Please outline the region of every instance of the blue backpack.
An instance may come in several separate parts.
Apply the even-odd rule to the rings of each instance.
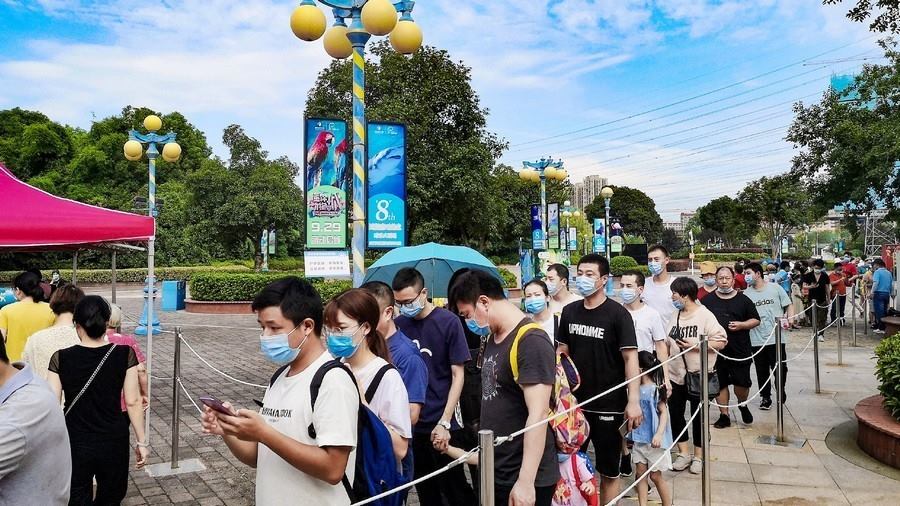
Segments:
[[[411,461],[412,452],[411,447],[402,463],[402,472],[394,454],[391,436],[388,429],[375,413],[360,402],[358,417],[358,436],[356,450],[355,475],[352,486],[345,474],[342,482],[352,502],[357,502],[377,495],[409,482],[412,468]],[[356,379],[348,368],[338,360],[333,360],[324,364],[316,371],[311,382],[311,403],[314,408],[318,393],[325,375],[330,369],[339,368],[346,372],[356,385]],[[394,367],[387,363],[377,373],[364,395],[367,403],[371,401],[385,373]],[[405,490],[370,503],[377,506],[400,506],[404,503],[407,494]],[[315,438],[315,431],[311,423],[308,429],[310,437]]]

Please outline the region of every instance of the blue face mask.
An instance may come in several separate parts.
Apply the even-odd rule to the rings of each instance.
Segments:
[[[289,342],[289,337],[299,326],[294,328],[291,332],[268,336],[260,335],[260,349],[267,359],[279,365],[283,365],[291,363],[299,354],[309,335],[306,336],[297,348],[291,348]]]
[[[485,336],[489,335],[490,331],[488,324],[483,327],[479,325],[475,319],[466,319],[466,324],[468,329],[473,333],[480,336]]]
[[[594,294],[598,289],[595,279],[587,276],[578,276],[575,283],[578,290],[580,294],[584,297],[588,297]]]
[[[547,304],[545,298],[541,297],[533,297],[531,298],[526,298],[524,305],[526,312],[532,314],[537,314],[541,312],[546,308]]]
[[[673,299],[672,304],[675,309],[679,311],[683,310],[685,307],[685,303],[679,300],[674,300]]]
[[[657,276],[663,272],[663,267],[662,263],[653,261],[654,262],[649,262],[648,265],[649,270],[653,276]]]
[[[400,306],[400,313],[404,316],[406,316],[410,318],[414,318],[420,314],[424,308],[424,306],[417,297],[417,298],[408,304],[404,304]]]
[[[561,282],[546,282],[546,285],[550,296],[554,296],[558,293],[561,286]]]
[[[353,356],[360,347],[362,340],[355,344],[353,342],[353,338],[362,326],[357,326],[357,330],[351,333],[341,332],[328,332],[326,335],[326,346],[329,352],[336,358],[349,358]]]
[[[744,277],[745,282],[748,286],[753,285],[755,281],[754,276],[753,274],[745,274]]]
[[[622,299],[625,304],[630,304],[637,299],[638,295],[635,289],[631,288],[624,288],[620,290],[620,295]]]
[[[711,287],[716,285],[716,279],[714,278],[703,278],[703,283],[707,286]]]

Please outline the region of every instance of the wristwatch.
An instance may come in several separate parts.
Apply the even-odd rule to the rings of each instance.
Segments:
[[[451,423],[449,421],[441,420],[437,422],[437,425],[442,427],[449,431],[451,427]]]

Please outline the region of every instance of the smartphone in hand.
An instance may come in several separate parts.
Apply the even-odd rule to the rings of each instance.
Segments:
[[[226,407],[223,402],[213,397],[209,396],[201,396],[199,399],[203,404],[220,413],[232,416],[237,415],[234,411]]]

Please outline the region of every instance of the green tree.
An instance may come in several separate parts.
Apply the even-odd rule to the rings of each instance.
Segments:
[[[872,18],[869,27],[870,31],[885,32],[887,31],[895,33],[900,32],[900,1],[896,0],[856,0],[856,5],[849,10],[846,15],[849,19],[855,22],[864,22]],[[823,0],[823,4],[828,5],[842,4],[844,0]]]
[[[610,214],[612,218],[617,218],[625,233],[631,235],[639,235],[652,244],[660,241],[663,229],[661,217],[656,210],[654,201],[641,190],[623,186],[610,186],[615,191],[610,201]],[[596,218],[605,219],[605,201],[599,194],[591,204],[584,209],[589,220]]]
[[[814,203],[823,209],[843,204],[858,212],[896,202],[900,199],[900,180],[897,163],[900,158],[900,56],[894,42],[882,42],[888,61],[887,65],[865,65],[852,87],[840,95],[829,89],[819,103],[807,105],[800,102],[794,106],[795,118],[788,132],[787,139],[801,150],[793,159],[793,174],[807,186]]]
[[[701,227],[702,231],[697,237],[701,242],[711,239],[715,240],[721,238],[727,246],[735,247],[750,242],[757,228],[756,223],[739,201],[728,196],[723,196],[713,200],[697,209],[696,216],[696,223]]]
[[[20,179],[27,180],[46,171],[60,169],[72,155],[72,141],[66,128],[52,121],[42,113],[13,108],[15,109],[0,111],[0,160]]]
[[[373,44],[366,70],[366,86],[367,120],[398,121],[407,125],[408,198],[410,236],[413,244],[429,241],[467,244],[485,249],[496,240],[503,243],[509,240],[509,232],[501,233],[497,216],[504,213],[502,200],[507,194],[497,194],[498,186],[491,172],[505,144],[486,128],[487,112],[471,85],[471,69],[452,60],[447,52],[426,46],[411,56],[398,55],[385,41]],[[351,98],[352,68],[350,60],[335,61],[320,73],[308,96],[306,111],[307,116],[339,117],[351,121]]]
[[[798,188],[794,179],[789,175],[785,174],[771,177],[764,177],[750,183],[740,192],[738,199],[742,208],[753,221],[759,224],[759,229],[763,238],[770,247],[773,258],[780,258],[782,239],[803,225],[811,222],[814,218],[809,196],[802,188]]]
[[[302,193],[292,180],[297,168],[283,159],[269,161],[257,140],[247,136],[239,126],[233,125],[225,130],[231,144],[230,160],[237,161],[234,166],[226,166],[216,159],[205,160],[200,168],[187,178],[192,192],[190,205],[195,216],[200,217],[198,231],[215,234],[215,238],[226,252],[238,255],[249,246],[255,257],[259,257],[259,237],[263,229],[273,225],[284,233],[297,227],[303,220],[304,208]]]

